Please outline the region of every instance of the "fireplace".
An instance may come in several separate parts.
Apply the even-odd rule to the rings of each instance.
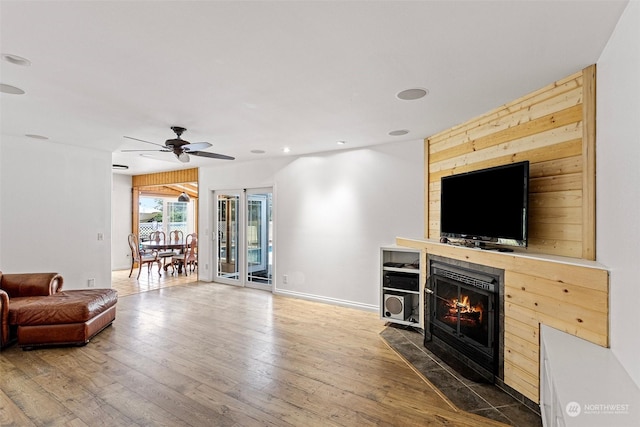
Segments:
[[[501,291],[503,271],[460,261],[437,257],[429,257],[429,277],[425,290],[425,346],[462,373],[475,379],[495,383],[497,378],[502,378],[502,328]]]

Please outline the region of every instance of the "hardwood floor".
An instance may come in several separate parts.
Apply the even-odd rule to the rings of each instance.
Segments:
[[[278,296],[260,290],[199,282],[184,284],[120,296],[116,321],[84,347],[39,349],[25,352],[14,346],[0,352],[0,425],[134,426],[138,425],[203,426],[488,426],[501,424],[458,410],[385,344],[378,333],[385,327],[374,313]]]
[[[157,269],[155,265],[150,274],[147,273],[147,267],[143,268],[139,279],[136,279],[137,272],[137,268],[133,270],[131,277],[129,279],[129,269],[125,270],[112,271],[112,288],[116,289],[120,297],[137,293],[196,282],[198,279],[197,272],[190,273],[189,275],[181,274],[171,274],[171,269],[167,272],[163,271],[161,277],[157,273]]]

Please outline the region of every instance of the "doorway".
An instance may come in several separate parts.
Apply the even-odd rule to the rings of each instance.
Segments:
[[[274,257],[273,248],[273,220],[272,215],[273,205],[272,188],[257,188],[240,190],[220,191],[214,191],[215,209],[215,219],[217,234],[215,266],[216,264],[215,280],[220,282],[272,291],[273,261]]]
[[[168,238],[170,231],[181,231],[185,239],[187,234],[198,233],[199,175],[197,167],[172,171],[132,176],[131,181],[131,233],[137,235],[140,241],[148,240],[151,231],[163,231]],[[129,232],[117,238],[126,244]],[[196,268],[195,273],[188,276],[194,280],[198,279],[198,269]],[[131,263],[130,254],[127,258],[127,264]]]

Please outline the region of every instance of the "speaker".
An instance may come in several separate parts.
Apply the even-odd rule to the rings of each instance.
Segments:
[[[411,302],[412,299],[410,294],[398,295],[388,294],[384,294],[384,316],[392,319],[405,320],[410,316],[412,311]]]

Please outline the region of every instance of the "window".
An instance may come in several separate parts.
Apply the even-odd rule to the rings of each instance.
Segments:
[[[146,196],[141,195],[139,199],[139,235],[141,240],[146,240],[151,232],[156,231],[164,231],[166,235],[175,230],[181,230],[185,236],[190,233],[195,232],[195,222],[193,204],[193,200],[188,202],[179,202],[175,198]]]

